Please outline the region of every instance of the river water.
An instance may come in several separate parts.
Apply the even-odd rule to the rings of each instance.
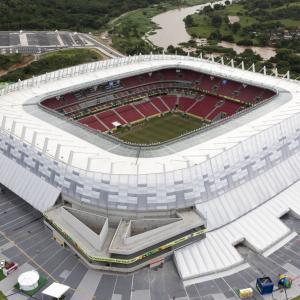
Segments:
[[[208,3],[206,4],[198,5],[194,6],[171,10],[158,15],[152,18],[152,21],[156,23],[160,28],[155,31],[155,34],[147,35],[146,38],[154,44],[165,49],[170,45],[177,46],[183,42],[188,42],[191,38],[187,32],[185,28],[185,24],[183,20],[186,16],[193,14],[202,9],[206,6],[212,3]],[[236,45],[232,43],[223,42],[218,44],[228,48],[232,48],[238,53],[243,52],[246,48],[250,48],[256,53],[260,55],[263,59],[267,60],[276,55],[276,52],[274,48],[266,47],[245,47]],[[223,1],[218,1],[213,3],[225,4],[225,0]]]
[[[158,25],[161,29],[156,30],[155,34],[147,36],[147,39],[151,41],[154,44],[165,49],[170,45],[176,46],[180,43],[189,41],[191,37],[189,35],[186,31],[185,26],[183,19],[189,15],[196,13],[198,10],[202,10],[206,5],[211,5],[211,2],[206,4],[198,5],[194,6],[171,10],[158,15],[152,18],[152,21]],[[225,4],[225,0],[214,2],[216,3]]]
[[[265,60],[267,60],[276,55],[276,49],[271,47],[266,47],[242,46],[236,45],[236,44],[223,41],[217,44],[225,48],[232,48],[238,54],[239,54],[245,51],[245,49],[252,49],[255,53],[259,55]]]

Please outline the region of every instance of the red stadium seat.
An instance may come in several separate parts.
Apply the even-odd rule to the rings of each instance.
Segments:
[[[194,99],[189,98],[185,97],[180,97],[179,100],[179,104],[178,109],[183,112],[186,112],[187,111],[195,104],[196,100]]]
[[[171,95],[164,95],[160,97],[166,106],[171,110],[175,109],[177,100],[177,96]]]
[[[132,105],[125,105],[120,107],[119,107],[115,109],[122,117],[124,119],[128,122],[135,122],[144,118]]]
[[[147,117],[159,114],[159,111],[150,103],[152,102],[145,102],[143,103],[135,104],[135,106],[143,115]]]

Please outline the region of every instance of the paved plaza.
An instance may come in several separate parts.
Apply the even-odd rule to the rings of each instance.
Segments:
[[[24,32],[22,31],[16,32],[4,31],[0,31],[0,54],[11,54],[15,53],[32,54],[38,54],[51,51],[70,48],[95,48],[99,50],[109,57],[117,57],[122,56],[121,54],[112,48],[100,42],[90,35],[76,32],[54,31],[28,31]]]
[[[0,193],[0,257],[5,257],[17,262],[23,270],[35,269],[48,280],[47,287],[54,281],[71,286],[65,299],[80,300],[84,299],[115,300],[167,300],[171,299],[184,300],[220,300],[233,299],[237,297],[233,291],[237,288],[255,287],[255,278],[263,275],[267,275],[274,279],[279,273],[286,272],[295,277],[300,276],[300,239],[299,235],[286,245],[272,254],[267,258],[256,254],[247,249],[241,249],[242,253],[251,267],[232,275],[208,281],[185,286],[179,277],[172,259],[167,260],[163,267],[155,269],[145,268],[133,274],[127,275],[110,274],[88,269],[74,254],[70,249],[59,246],[52,238],[51,232],[43,223],[42,215],[17,196],[6,189],[4,193]],[[8,298],[22,300],[29,299],[15,290],[8,278],[0,282],[0,289],[7,295],[13,295]],[[282,220],[299,234],[300,230],[300,221],[292,217]],[[288,296],[293,297],[296,293],[300,294],[300,281],[298,278],[293,285],[293,289],[288,290]],[[285,299],[284,293],[274,292],[274,299]],[[46,299],[39,291],[33,299]],[[260,294],[255,290],[255,299],[264,299]]]

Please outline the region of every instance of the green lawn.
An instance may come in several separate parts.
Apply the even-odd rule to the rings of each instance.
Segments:
[[[41,289],[46,285],[47,281],[46,277],[40,276],[40,278],[38,282],[38,287],[36,289],[29,291],[25,291],[21,290],[19,285],[18,282],[15,286],[16,289],[21,291],[23,293],[31,297],[33,296]]]
[[[5,277],[3,273],[3,270],[0,270],[0,281],[4,279]]]
[[[215,27],[210,24],[210,17],[203,15],[196,14],[192,15],[193,21],[194,26],[187,28],[187,32],[191,35],[195,35],[202,38],[209,38],[210,35],[218,29],[216,27]],[[256,19],[252,17],[245,15],[240,15],[245,13],[242,4],[234,4],[226,6],[225,10],[218,12],[219,15],[223,17],[226,16],[234,16],[239,15],[240,19],[239,23],[241,24],[242,28],[249,26],[255,23]],[[222,25],[218,28],[223,37],[224,36],[229,35],[233,35],[235,42],[246,38],[240,35],[240,33],[233,34],[228,24],[223,20]]]
[[[211,25],[210,19],[208,16],[196,14],[192,15],[193,21],[193,26],[187,28],[188,33],[193,36],[193,35],[204,38],[208,38],[212,33],[218,31],[224,36],[232,35],[236,43],[242,40],[249,39],[246,35],[242,35],[242,30],[241,30],[236,33],[232,32],[229,25],[225,22],[226,16],[239,16],[240,20],[239,22],[242,29],[256,24],[260,24],[262,23],[268,25],[268,23],[273,23],[276,21],[280,22],[288,28],[295,28],[300,26],[300,19],[287,18],[267,19],[262,20],[254,14],[250,14],[245,8],[243,4],[236,4],[227,5],[224,10],[216,11],[214,13],[222,17],[223,21],[220,27],[218,28]],[[266,9],[266,13],[270,13],[282,10],[286,8],[286,5],[280,6],[282,7]],[[300,2],[292,3],[288,6],[291,8],[299,8]],[[254,44],[258,45],[259,41],[255,38],[251,37]]]
[[[37,76],[45,73],[54,71],[58,69],[65,68],[80,64],[97,61],[103,58],[98,52],[88,49],[69,49],[67,50],[63,50],[52,52],[42,55],[40,60],[34,62],[27,66],[8,73],[8,74],[0,78],[0,81],[5,82],[15,82],[19,79],[23,80],[30,78],[33,76]]]
[[[125,141],[135,143],[148,144],[158,142],[162,142],[176,137],[184,133],[186,133],[201,127],[205,124],[201,120],[191,117],[187,117],[183,116],[179,113],[171,113],[164,116],[153,118],[148,121],[143,122],[134,126],[130,130],[123,128],[119,130],[115,133],[117,137]]]
[[[4,294],[0,291],[0,300],[7,300],[7,299]]]

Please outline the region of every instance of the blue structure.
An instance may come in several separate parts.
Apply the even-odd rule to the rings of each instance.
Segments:
[[[256,285],[256,287],[261,295],[269,294],[273,292],[274,285],[270,277],[263,277],[261,278],[257,278]]]

